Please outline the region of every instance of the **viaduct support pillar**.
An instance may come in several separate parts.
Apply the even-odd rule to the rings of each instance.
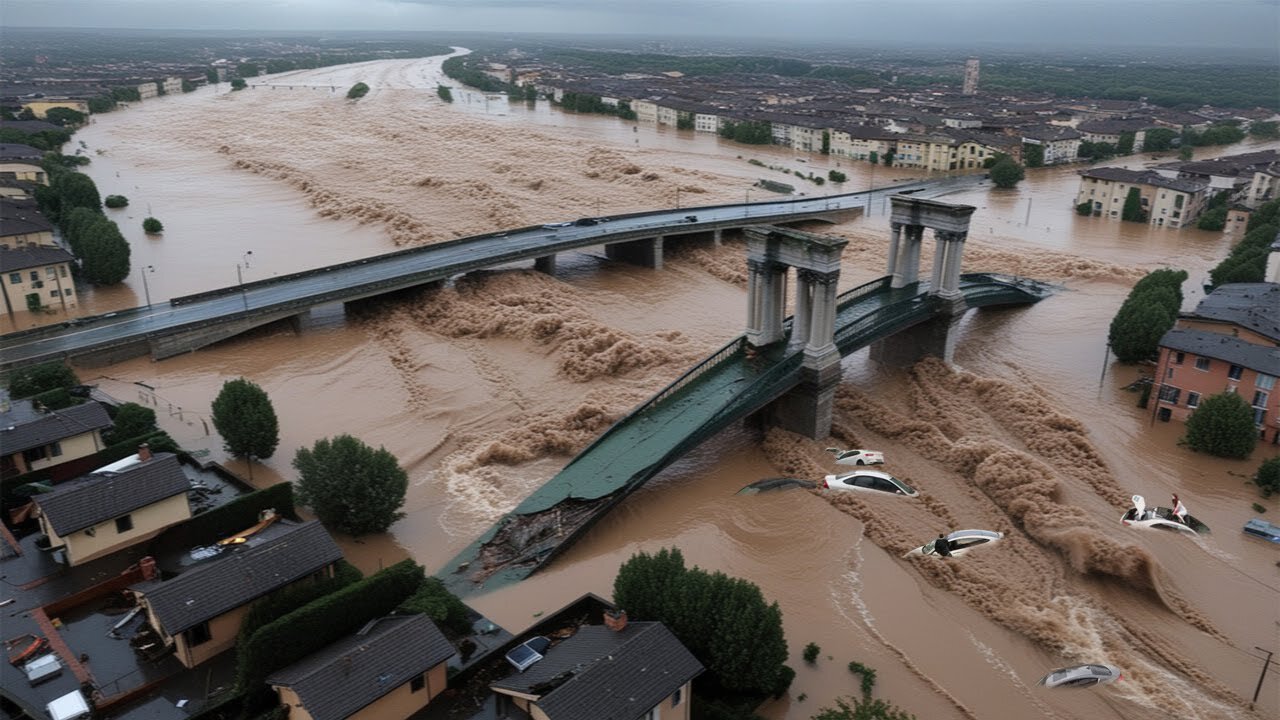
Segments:
[[[554,275],[556,270],[556,254],[544,256],[535,258],[534,265],[534,270],[550,275]]]
[[[606,256],[610,259],[659,270],[663,267],[663,237],[659,236],[655,238],[630,241],[609,244],[605,246]]]

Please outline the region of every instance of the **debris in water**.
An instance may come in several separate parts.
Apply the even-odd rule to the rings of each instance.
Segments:
[[[781,477],[779,478],[769,478],[757,481],[746,486],[737,492],[738,495],[748,495],[768,491],[790,489],[796,487],[802,487],[812,489],[817,486],[815,482],[796,478]]]

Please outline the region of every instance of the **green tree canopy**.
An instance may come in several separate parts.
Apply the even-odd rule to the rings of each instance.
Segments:
[[[366,95],[369,91],[369,86],[362,82],[358,82],[349,89],[346,97],[349,99],[358,99]]]
[[[1194,450],[1228,458],[1245,458],[1254,450],[1258,438],[1258,431],[1254,422],[1254,411],[1243,398],[1232,392],[1226,392],[1203,399],[1187,421],[1184,442]]]
[[[278,420],[268,395],[261,387],[244,377],[226,381],[212,405],[212,419],[217,432],[222,436],[226,450],[236,456],[241,457],[265,459],[273,455],[279,442]]]
[[[64,235],[73,254],[80,256],[82,252],[83,241],[90,227],[103,218],[102,214],[94,209],[83,207],[78,207],[71,210],[64,218]]]
[[[1269,497],[1275,493],[1280,493],[1280,456],[1275,456],[1262,462],[1253,478],[1254,484],[1258,486],[1264,497]]]
[[[1185,271],[1166,268],[1153,271],[1137,282],[1113,319],[1109,329],[1108,340],[1111,349],[1122,362],[1131,363],[1150,359],[1156,355],[1160,338],[1173,326],[1182,303],[1181,285],[1188,278]]]
[[[45,119],[50,123],[61,126],[77,126],[83,124],[88,117],[85,113],[69,108],[56,107],[48,109]]]
[[[846,698],[836,698],[837,708],[824,708],[817,714],[812,716],[812,720],[915,720],[915,716],[894,706],[886,701],[880,700]]]
[[[89,208],[97,212],[101,210],[101,198],[95,183],[88,176],[78,172],[60,172],[52,179],[50,186],[59,198],[59,213],[68,213],[73,209],[79,207]]]
[[[123,403],[116,410],[113,428],[103,434],[104,441],[110,445],[153,433],[157,430],[156,415],[154,410],[136,403]]]
[[[1178,136],[1177,132],[1169,128],[1153,128],[1145,131],[1145,138],[1143,148],[1145,151],[1154,152],[1171,149],[1173,146],[1173,142]]]
[[[163,232],[163,224],[157,219],[153,217],[148,217],[144,219],[142,226],[144,230],[147,234],[158,234]]]
[[[395,456],[383,448],[374,449],[352,436],[344,434],[331,439],[319,439],[310,450],[300,447],[292,463],[300,475],[297,486],[299,501],[311,507],[325,524],[351,535],[361,535],[386,531],[390,525],[403,516],[398,509],[403,505],[407,486],[407,474],[401,469]]]
[[[636,619],[662,621],[708,669],[711,682],[724,693],[761,697],[783,693],[793,674],[784,664],[788,654],[778,603],[767,603],[757,585],[719,573],[709,573],[698,568],[686,569],[681,552],[675,548],[652,555],[640,552],[622,565],[614,582],[614,602]]]
[[[1138,222],[1145,222],[1149,219],[1147,213],[1142,207],[1141,203],[1140,190],[1136,187],[1131,187],[1125,199],[1121,214],[1121,219],[1125,221]]]
[[[1025,169],[1009,156],[1002,156],[991,166],[989,173],[993,184],[1000,188],[1012,188],[1025,177]]]
[[[131,249],[115,222],[100,216],[99,218],[87,227],[81,234],[78,245],[82,264],[81,268],[85,279],[97,285],[112,285],[123,281],[130,272]]]
[[[79,385],[80,381],[71,368],[60,361],[52,361],[13,371],[9,383],[9,390],[11,398],[25,398],[52,390],[69,388]]]
[[[116,209],[126,207],[129,203],[126,196],[113,194],[114,195],[108,195],[104,200],[104,205],[108,208]]]

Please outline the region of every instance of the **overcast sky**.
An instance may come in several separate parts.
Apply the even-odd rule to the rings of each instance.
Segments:
[[[286,30],[396,30],[608,33],[834,39],[902,46],[987,44],[994,43],[1061,45],[1191,45],[1212,47],[1275,48],[1280,34],[1280,0],[4,0],[3,24],[9,26]]]

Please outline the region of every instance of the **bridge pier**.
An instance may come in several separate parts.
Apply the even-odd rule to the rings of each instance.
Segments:
[[[550,275],[555,275],[556,269],[556,263],[557,259],[555,254],[535,258],[534,265],[534,270]]]
[[[645,239],[615,243],[605,245],[606,256],[610,259],[660,270],[663,264],[663,250],[664,236],[660,236],[650,239]]]
[[[833,340],[841,256],[846,240],[773,226],[758,226],[745,228],[748,246],[749,288],[747,341],[751,346],[762,347],[785,339],[784,319],[787,272],[790,267],[796,267],[795,313],[789,342],[794,346],[803,346],[803,364],[800,383],[772,404],[766,411],[767,422],[815,439],[826,438],[830,432],[835,388],[841,376],[841,355]]]
[[[933,229],[936,243],[927,301],[936,304],[939,314],[934,318],[871,344],[871,357],[878,362],[905,368],[928,356],[937,356],[948,362],[952,361],[954,346],[953,329],[967,308],[959,284],[964,244],[967,237],[970,216],[977,208],[896,195],[892,197],[891,238],[887,266],[892,288],[904,288],[919,281],[919,257],[925,228]]]

